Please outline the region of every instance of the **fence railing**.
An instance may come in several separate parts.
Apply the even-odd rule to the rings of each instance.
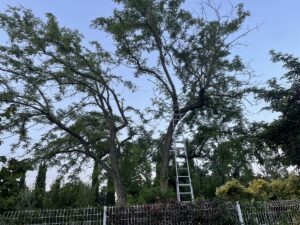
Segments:
[[[184,204],[175,203],[173,204],[158,204],[140,205],[121,207],[106,207],[73,209],[51,210],[40,210],[7,212],[0,216],[0,224],[3,225],[147,225],[209,225],[228,224],[233,225],[237,224],[244,225],[300,225],[300,200],[290,200],[288,201],[256,202],[241,203],[235,202],[222,202],[218,201],[212,202],[203,202]]]

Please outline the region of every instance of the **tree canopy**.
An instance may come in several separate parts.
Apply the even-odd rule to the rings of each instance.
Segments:
[[[279,154],[281,150],[285,155],[284,163],[299,166],[300,164],[300,158],[299,154],[300,148],[300,135],[299,131],[300,125],[300,64],[299,59],[289,54],[278,53],[271,50],[272,62],[279,62],[283,63],[283,67],[287,69],[287,71],[282,77],[286,82],[286,84],[280,84],[276,78],[269,81],[269,89],[264,90],[260,93],[259,97],[265,100],[270,105],[264,108],[280,113],[279,118],[269,124],[267,124],[262,137],[273,150]]]
[[[125,204],[126,198],[120,176],[118,163],[120,152],[120,146],[132,137],[129,119],[127,113],[130,107],[125,106],[123,101],[117,92],[118,85],[132,91],[133,85],[111,71],[110,67],[114,62],[110,55],[102,49],[100,44],[92,41],[90,50],[82,45],[82,35],[77,31],[68,29],[60,26],[52,14],[48,14],[46,23],[35,17],[31,11],[23,8],[10,7],[6,13],[0,13],[0,29],[8,35],[8,42],[0,44],[0,86],[0,103],[4,118],[1,122],[2,131],[8,131],[19,136],[19,140],[14,147],[18,148],[21,144],[24,149],[40,150],[55,136],[67,136],[77,143],[75,148],[62,149],[68,153],[73,152],[82,154],[97,161],[113,179],[120,204]],[[104,120],[107,127],[107,135],[95,137],[86,132],[82,132],[79,128],[82,123],[87,122],[83,119],[76,119],[89,112],[91,117],[98,115],[90,112],[98,110],[99,121]],[[46,126],[38,142],[32,143],[30,139],[29,128],[35,125]],[[108,145],[100,155],[94,151],[98,142],[102,138],[106,139]],[[105,155],[109,155],[109,159],[104,159]]]
[[[245,21],[250,14],[241,3],[232,7],[231,15],[224,15],[217,4],[210,0],[201,2],[201,10],[198,14],[184,8],[185,0],[115,0],[116,7],[110,17],[100,16],[92,21],[92,27],[110,35],[116,48],[108,49],[96,40],[88,42],[79,31],[61,26],[53,14],[47,13],[44,19],[37,18],[31,10],[21,7],[11,7],[0,13],[0,30],[6,37],[0,41],[0,144],[5,141],[6,134],[16,137],[10,150],[24,152],[29,159],[21,161],[1,157],[0,184],[0,211],[19,208],[76,207],[91,205],[110,204],[145,203],[168,201],[175,197],[175,168],[172,159],[172,142],[174,135],[181,133],[185,136],[194,190],[197,198],[209,198],[218,196],[226,200],[251,199],[268,199],[291,198],[297,196],[298,180],[297,175],[288,177],[287,168],[291,165],[299,166],[300,94],[300,60],[292,55],[271,51],[272,62],[281,62],[287,71],[280,81],[274,78],[268,82],[268,87],[253,87],[251,71],[234,49],[252,29],[244,28]],[[249,94],[269,105],[263,109],[280,113],[279,117],[270,123],[250,121],[245,112],[245,102]],[[125,97],[132,92],[137,99],[141,93],[136,85],[143,76],[153,90],[151,94],[151,103],[144,108],[133,107]],[[25,174],[28,169],[27,161],[39,166],[34,188],[28,189],[25,184]],[[47,169],[54,166],[58,167],[59,176],[47,191],[46,186]],[[90,185],[80,181],[79,174],[86,167],[92,168]],[[253,168],[253,163],[263,167],[263,178]],[[158,129],[152,125],[159,122]],[[63,179],[67,173],[70,179]]]
[[[152,110],[156,111],[155,116],[161,120],[166,119],[168,123],[160,150],[160,185],[162,194],[167,191],[169,174],[168,169],[172,140],[174,129],[182,118],[188,114],[195,120],[204,121],[208,116],[216,114],[221,115],[223,111],[230,111],[227,113],[237,113],[248,87],[248,74],[245,66],[239,56],[231,54],[231,50],[238,40],[250,30],[243,31],[242,26],[245,20],[250,14],[241,3],[234,8],[235,15],[221,16],[213,1],[208,1],[203,10],[213,14],[212,18],[207,17],[205,13],[201,15],[195,15],[182,7],[184,0],[125,0],[115,2],[121,5],[120,9],[115,9],[112,17],[100,17],[94,20],[93,25],[111,34],[115,42],[116,54],[120,61],[132,68],[137,77],[146,76],[153,82],[157,93],[153,99],[153,104],[158,107]]]

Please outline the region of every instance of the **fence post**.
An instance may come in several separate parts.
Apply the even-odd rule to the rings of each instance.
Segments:
[[[238,215],[239,221],[241,225],[245,225],[242,212],[239,202],[240,201],[236,201],[236,208]]]
[[[103,209],[103,224],[102,222],[103,225],[107,225],[107,206],[104,206]]]

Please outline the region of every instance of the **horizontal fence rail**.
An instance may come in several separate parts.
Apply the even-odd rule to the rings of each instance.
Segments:
[[[8,212],[0,215],[0,224],[3,225],[209,225],[228,224],[233,225],[237,224],[244,225],[300,225],[300,200],[283,200],[281,201],[240,203],[236,202],[223,202],[219,201],[209,202],[204,201],[196,203],[190,203],[156,204],[140,205],[121,207],[106,207],[73,209],[51,210],[44,210],[20,211]]]

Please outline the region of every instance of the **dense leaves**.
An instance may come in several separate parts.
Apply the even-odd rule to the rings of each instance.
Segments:
[[[263,137],[272,149],[278,152],[283,151],[286,160],[283,160],[288,164],[300,166],[300,128],[300,74],[299,68],[300,64],[299,59],[288,54],[278,53],[271,51],[272,59],[275,62],[283,62],[283,67],[287,69],[287,73],[283,75],[284,80],[286,84],[279,84],[276,79],[270,80],[269,83],[270,89],[262,91],[259,97],[262,98],[270,104],[270,106],[265,108],[280,113],[280,117],[268,125],[267,124]]]
[[[155,118],[166,121],[168,125],[164,132],[158,160],[160,176],[161,193],[167,192],[169,175],[168,169],[173,131],[182,117],[190,113],[189,120],[198,121],[205,123],[214,115],[225,115],[222,119],[224,123],[235,123],[230,114],[239,114],[241,110],[241,104],[245,93],[249,91],[247,70],[239,56],[232,55],[231,51],[238,39],[246,34],[248,30],[242,32],[242,25],[250,13],[244,9],[242,4],[237,5],[233,10],[236,14],[222,17],[213,1],[208,1],[203,10],[214,16],[210,18],[205,17],[205,12],[201,16],[196,16],[191,12],[184,9],[182,0],[126,0],[117,2],[122,7],[114,10],[113,17],[100,17],[93,21],[93,25],[111,34],[115,41],[116,49],[116,55],[120,61],[132,68],[137,77],[146,76],[154,86],[156,94],[152,100],[156,108],[151,108]]]
[[[251,30],[243,29],[244,20],[251,14],[240,4],[232,9],[233,15],[223,16],[214,1],[207,1],[203,6],[203,14],[196,14],[184,9],[184,0],[115,0],[117,6],[112,16],[95,18],[92,27],[100,29],[111,35],[115,42],[115,52],[106,52],[97,41],[85,44],[83,36],[77,31],[60,26],[53,14],[47,14],[45,20],[37,19],[30,10],[20,7],[9,7],[7,11],[0,13],[0,29],[7,37],[7,41],[0,44],[0,145],[4,140],[4,133],[17,137],[10,150],[22,150],[34,157],[33,161],[39,166],[36,182],[33,190],[26,188],[25,182],[26,162],[1,157],[0,185],[0,211],[15,209],[77,207],[92,205],[103,205],[147,203],[171,201],[175,199],[175,170],[171,152],[173,134],[185,133],[191,174],[196,198],[212,198],[217,196],[226,200],[255,199],[262,200],[299,198],[299,176],[288,176],[287,167],[291,165],[300,166],[299,150],[300,110],[300,60],[289,54],[271,52],[273,62],[281,62],[287,71],[282,81],[270,80],[268,88],[252,88],[249,78],[251,74],[239,56],[231,54],[234,46]],[[243,109],[247,93],[255,93],[257,98],[265,100],[269,105],[263,109],[279,112],[279,117],[271,123],[249,123]],[[154,91],[152,98],[152,106],[138,110],[126,104],[124,97],[127,93],[135,91],[134,79],[141,79],[142,75],[146,77]],[[46,190],[46,177],[47,167],[57,166],[60,175],[52,184],[50,190]],[[79,175],[87,166],[92,169],[90,185],[80,181]],[[260,171],[265,179],[258,179],[253,168],[254,162],[261,167]],[[144,118],[144,114],[153,119],[149,127]],[[159,120],[160,133],[151,126]],[[120,74],[116,67],[126,68]]]
[[[1,167],[0,174],[0,213],[10,210],[14,209],[19,200],[19,195],[24,189],[24,180],[21,178],[24,177],[27,170],[32,169],[31,164],[28,160],[19,161],[15,159],[9,159],[9,160],[5,157],[1,156],[1,159],[0,163]]]
[[[296,175],[292,174],[287,177],[288,178],[274,179],[270,181],[259,178],[260,179],[255,179],[250,182],[247,187],[246,187],[236,180],[232,180],[227,182],[216,190],[216,195],[220,198],[227,201],[238,200],[246,201],[253,200],[260,200],[258,201],[267,200],[298,199],[300,196],[299,188],[300,186],[300,177]]]
[[[29,152],[33,151],[41,157],[52,157],[58,154],[72,155],[69,160],[82,158],[84,162],[88,158],[94,160],[112,177],[120,204],[126,204],[126,197],[120,176],[118,161],[122,145],[134,135],[130,126],[128,111],[133,108],[125,106],[117,91],[117,87],[122,87],[129,91],[133,91],[133,85],[128,81],[113,73],[109,67],[115,64],[109,54],[102,49],[99,43],[93,41],[88,48],[82,45],[82,36],[78,31],[60,27],[53,14],[47,14],[46,22],[35,17],[31,11],[23,8],[10,7],[6,12],[0,14],[0,29],[8,36],[8,41],[0,44],[0,103],[2,120],[0,122],[1,132],[9,132],[19,137],[17,142],[13,146],[13,150],[21,147]],[[35,126],[40,127],[47,127],[39,134],[39,140],[35,142],[31,140],[30,129]],[[64,145],[59,149],[50,146],[56,145],[64,139]],[[104,138],[107,144],[99,149],[99,142],[103,142]],[[105,123],[105,127],[97,127],[97,133],[93,126]],[[84,126],[85,130],[80,129]],[[46,145],[47,151],[44,151]]]

